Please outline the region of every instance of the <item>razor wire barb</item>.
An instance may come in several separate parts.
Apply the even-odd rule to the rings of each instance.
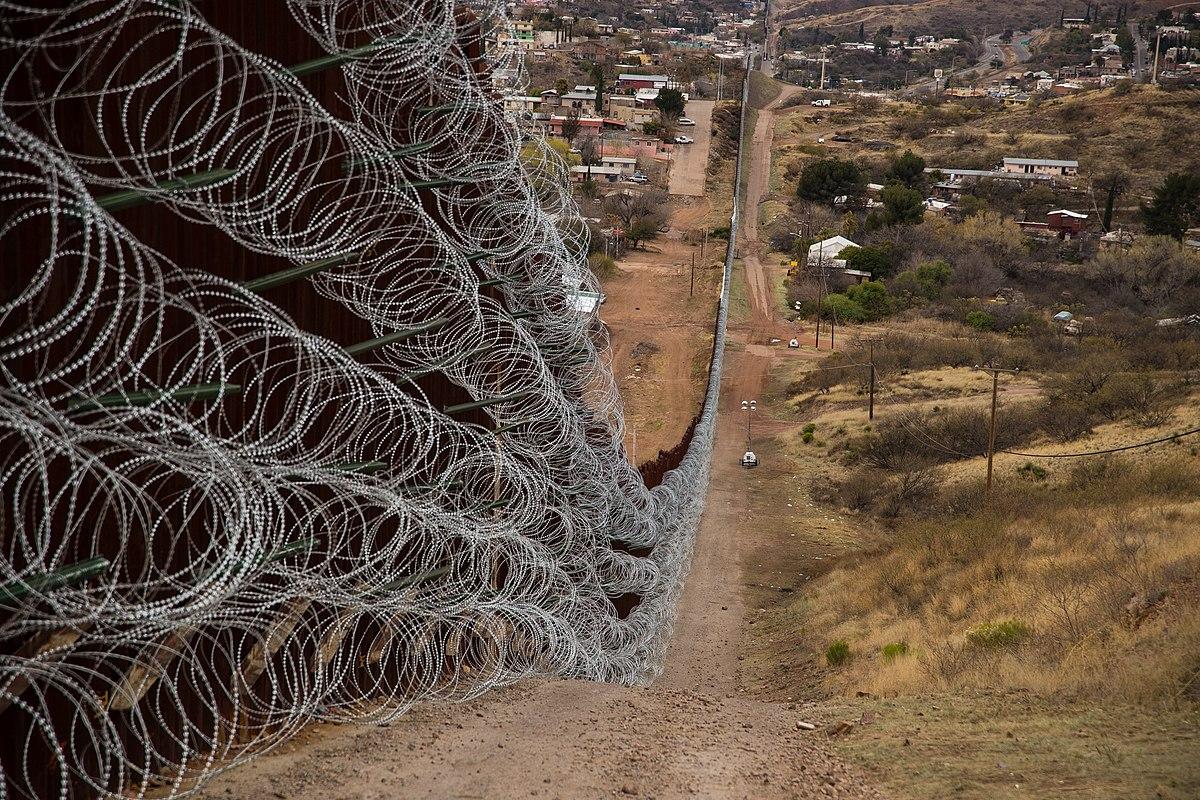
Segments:
[[[657,676],[692,549],[708,480],[737,212],[732,221],[713,362],[702,416],[683,462],[651,490],[625,459],[620,398],[606,363],[607,341],[592,319],[568,312],[568,291],[598,289],[585,263],[587,229],[566,187],[565,167],[546,145],[505,118],[477,62],[496,74],[520,75],[516,55],[483,46],[511,30],[499,0],[421,3],[390,0],[288,0],[279,4],[278,36],[310,37],[326,56],[289,66],[241,47],[186,0],[81,0],[64,9],[0,1],[0,197],[6,284],[0,305],[0,719],[9,735],[0,747],[1,797],[140,796],[153,783],[175,796],[287,739],[311,719],[385,723],[426,699],[461,700],[532,674],[639,683]],[[293,266],[239,284],[213,274],[202,251],[178,264],[138,240],[119,220],[134,206],[177,217]],[[270,299],[276,288],[300,280],[362,320],[373,336],[345,348],[294,323]],[[347,90],[336,113],[321,106],[299,78],[340,69]],[[445,409],[427,399],[417,382],[436,371],[472,399]],[[642,599],[624,618],[611,600],[630,593]],[[552,179],[538,180],[521,159],[523,146]],[[488,426],[455,419],[463,411],[486,415]]]

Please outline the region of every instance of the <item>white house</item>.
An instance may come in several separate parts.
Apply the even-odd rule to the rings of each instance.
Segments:
[[[811,266],[826,267],[830,266],[844,269],[846,265],[845,260],[836,257],[847,248],[860,246],[843,236],[838,235],[813,244],[809,249],[806,262]]]
[[[620,175],[625,176],[631,176],[636,172],[637,158],[625,156],[606,155],[601,157],[601,164],[606,167],[616,168],[620,171]]]

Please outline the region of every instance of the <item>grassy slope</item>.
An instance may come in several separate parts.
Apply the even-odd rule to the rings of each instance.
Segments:
[[[925,158],[930,167],[988,168],[1006,156],[1072,158],[1081,162],[1080,194],[1067,200],[1074,206],[1095,213],[1093,200],[1086,190],[1089,179],[1114,166],[1124,168],[1133,178],[1132,192],[1124,198],[1128,211],[1134,211],[1138,199],[1147,198],[1168,172],[1196,166],[1200,159],[1200,126],[1193,124],[1200,112],[1200,92],[1165,92],[1149,87],[1139,87],[1123,97],[1110,90],[1044,102],[1037,109],[1013,108],[979,111],[952,102],[934,110],[907,103],[889,101],[876,110],[857,110],[848,104],[833,107],[819,125],[807,122],[811,109],[797,107],[781,118],[776,128],[776,149],[780,165],[798,175],[795,166],[817,157],[853,158],[882,172],[892,154],[908,148]],[[828,137],[837,131],[861,140],[845,144],[833,144]],[[895,146],[892,151],[871,150],[866,142],[885,142]],[[826,145],[816,144],[817,136],[826,136]],[[795,181],[783,189],[789,193]],[[1095,205],[1104,200],[1097,194]]]
[[[846,474],[837,445],[867,429],[862,396],[842,389],[791,417],[816,422],[816,442],[803,444],[797,427],[780,435],[765,449],[782,473],[755,484],[755,505],[781,518],[808,547],[825,548],[826,562],[794,565],[782,552],[768,564],[762,583],[785,588],[755,597],[762,610],[753,627],[758,647],[748,656],[765,693],[828,698],[798,711],[799,718],[819,722],[874,719],[836,742],[847,756],[871,768],[898,797],[1052,797],[1063,791],[1086,797],[1190,797],[1200,790],[1200,768],[1192,757],[1200,743],[1200,539],[1200,502],[1195,501],[1200,459],[1194,446],[1165,446],[1132,455],[1130,471],[1079,482],[1068,462],[1032,459],[1050,472],[1045,482],[1023,480],[1016,469],[1031,459],[1003,456],[996,461],[1001,497],[990,513],[884,528],[869,519],[812,501],[809,485]],[[876,422],[911,404],[987,404],[968,370],[930,370],[911,374],[881,404]],[[1200,424],[1195,393],[1161,430],[1147,431],[1127,423],[1108,424],[1070,445],[1031,445],[1046,452],[1106,447]],[[965,632],[982,623],[1019,618],[1033,633],[1018,646],[971,650]],[[964,496],[978,496],[984,463],[979,457],[943,468],[943,482],[960,486]],[[1167,588],[1167,600],[1136,621],[1122,608],[1131,594]],[[850,642],[850,662],[834,669],[825,664],[824,648],[836,638]],[[883,644],[906,641],[909,653],[888,662],[880,654]],[[777,388],[796,376],[783,367],[774,377]],[[1173,484],[1170,475],[1190,471],[1192,483]]]

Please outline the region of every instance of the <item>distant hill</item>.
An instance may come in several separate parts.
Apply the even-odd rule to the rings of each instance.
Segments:
[[[863,23],[869,32],[886,25],[892,25],[897,33],[952,33],[958,31],[970,33],[994,33],[1010,27],[1017,30],[1026,30],[1054,23],[1065,8],[1067,14],[1084,14],[1085,4],[1082,0],[1005,0],[1001,2],[980,2],[976,0],[912,0],[908,2],[882,2],[878,0],[779,0],[778,23],[791,27],[797,25],[808,27],[817,25],[830,29],[856,27]],[[1134,4],[1130,15],[1138,16],[1152,13],[1159,8],[1173,4],[1177,0],[1150,0]]]

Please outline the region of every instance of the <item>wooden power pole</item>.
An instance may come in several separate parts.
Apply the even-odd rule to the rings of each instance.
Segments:
[[[1000,373],[1016,374],[1020,369],[1005,369],[987,365],[980,366],[976,365],[975,369],[988,372],[992,375],[992,386],[990,416],[987,452],[987,462],[985,488],[983,503],[986,508],[990,502],[993,480],[993,460],[995,451],[996,431],[996,419],[998,404],[998,377]]]

